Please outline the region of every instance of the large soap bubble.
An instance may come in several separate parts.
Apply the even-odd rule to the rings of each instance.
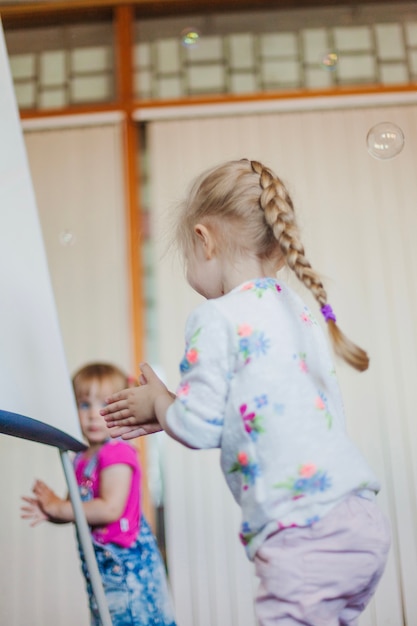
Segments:
[[[381,122],[372,127],[367,134],[367,147],[370,155],[377,159],[391,159],[398,155],[402,150],[404,146],[404,135],[402,130],[396,125],[390,122]]]

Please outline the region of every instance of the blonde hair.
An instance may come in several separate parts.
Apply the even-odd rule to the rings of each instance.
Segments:
[[[188,197],[181,207],[180,219],[177,223],[176,234],[181,251],[186,255],[194,244],[194,224],[209,222],[216,234],[217,241],[226,243],[234,251],[249,254],[255,254],[258,258],[269,260],[276,264],[277,270],[284,261],[302,283],[311,291],[324,315],[329,309],[326,292],[321,279],[306,257],[296,220],[293,203],[283,182],[273,171],[256,161],[243,160],[229,161],[204,173],[195,180]],[[337,325],[333,314],[325,316],[332,345],[336,353],[350,365],[360,371],[366,370],[370,363],[367,354],[344,335]]]
[[[76,371],[72,378],[73,389],[76,397],[78,397],[89,389],[92,383],[96,381],[100,383],[104,381],[111,381],[114,386],[114,391],[118,391],[127,388],[129,385],[129,378],[122,370],[113,364],[98,362],[93,362],[82,367]]]

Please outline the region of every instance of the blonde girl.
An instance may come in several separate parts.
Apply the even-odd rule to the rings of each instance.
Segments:
[[[122,370],[111,364],[98,362],[86,365],[75,373],[73,383],[81,429],[89,446],[86,452],[80,453],[75,457],[74,466],[86,517],[90,525],[94,549],[113,626],[175,626],[172,608],[163,561],[153,534],[141,510],[141,468],[136,450],[126,442],[111,440],[106,423],[100,413],[107,395],[128,386],[128,379]],[[43,481],[37,480],[34,485],[32,497],[23,497],[22,517],[31,520],[32,527],[45,520],[54,523],[75,522],[71,500],[58,497]],[[85,577],[91,616],[91,626],[100,626],[101,622],[83,552],[80,545],[82,570]]]
[[[103,412],[113,435],[128,438],[150,433],[159,428],[190,448],[221,448],[221,467],[229,488],[242,511],[240,537],[249,558],[254,560],[260,583],[255,605],[260,626],[319,626],[354,625],[372,596],[385,567],[390,542],[389,525],[374,501],[380,487],[378,480],[346,432],[343,405],[326,337],[302,299],[275,275],[286,264],[313,295],[325,320],[335,353],[360,372],[368,367],[368,355],[341,332],[321,280],[306,256],[296,221],[293,204],[284,184],[272,170],[258,162],[245,160],[225,162],[200,176],[194,184],[178,219],[177,238],[185,259],[188,283],[207,300],[188,317],[185,334],[185,354],[180,364],[181,380],[175,394],[170,393],[147,364],[142,365],[142,386],[111,395]]]

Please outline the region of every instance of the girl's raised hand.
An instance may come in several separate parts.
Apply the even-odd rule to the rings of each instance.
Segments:
[[[25,504],[21,506],[21,518],[26,519],[31,521],[30,526],[34,527],[43,522],[44,521],[48,521],[49,517],[42,510],[39,502],[37,499],[25,496],[22,496],[22,500],[23,500]]]
[[[48,518],[54,518],[59,517],[59,511],[62,504],[64,502],[63,499],[56,495],[54,491],[47,486],[43,481],[37,480],[34,485],[33,490],[34,495],[35,495],[40,508]]]
[[[150,424],[144,424],[140,426],[122,426],[120,427],[116,426],[112,428],[110,433],[112,437],[120,437],[124,440],[128,440],[162,431],[163,430],[159,423],[157,422]]]
[[[140,386],[126,389],[116,393],[106,399],[107,406],[99,412],[104,416],[108,426],[111,430],[111,436],[129,439],[163,430],[158,422],[155,411],[155,404],[158,398],[162,396],[174,397],[148,364],[141,364]]]

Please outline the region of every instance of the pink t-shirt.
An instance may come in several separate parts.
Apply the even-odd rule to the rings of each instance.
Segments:
[[[87,486],[92,490],[92,498],[100,497],[100,472],[111,465],[124,464],[129,465],[132,469],[130,490],[124,511],[119,520],[102,527],[94,527],[92,533],[94,540],[101,544],[114,543],[123,547],[130,547],[137,537],[139,529],[140,511],[140,485],[141,471],[136,450],[131,445],[119,440],[111,440],[103,445],[97,453],[97,461],[89,476],[85,477],[85,472],[91,458],[83,454],[77,455],[74,465],[77,482],[80,487]]]

